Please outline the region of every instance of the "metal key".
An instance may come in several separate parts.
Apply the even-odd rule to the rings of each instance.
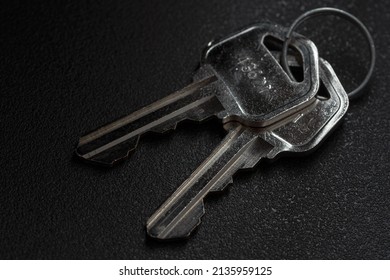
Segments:
[[[176,128],[177,123],[186,119],[201,121],[216,115],[224,124],[233,121],[252,127],[264,127],[269,126],[313,104],[319,85],[318,54],[315,45],[307,39],[299,35],[295,36],[291,43],[292,47],[300,54],[303,67],[303,78],[301,82],[292,81],[284,71],[277,60],[272,54],[272,44],[281,43],[287,30],[275,24],[258,24],[215,43],[210,43],[203,55],[200,68],[196,75],[192,84],[152,104],[80,138],[76,152],[78,156],[91,162],[110,166],[117,162],[126,158],[132,150],[136,148],[140,136],[148,132],[164,132]]]
[[[188,237],[194,228],[199,224],[204,212],[203,200],[210,192],[221,191],[227,185],[232,182],[232,176],[240,169],[252,168],[263,158],[273,159],[286,153],[301,153],[311,151],[333,130],[343,117],[348,107],[348,98],[343,88],[331,67],[326,61],[320,59],[320,77],[322,84],[319,94],[330,98],[316,98],[316,102],[294,114],[265,128],[256,128],[245,126],[236,121],[228,122],[224,126],[228,133],[224,140],[161,207],[147,220],[147,232],[151,237],[161,239],[172,239]]]

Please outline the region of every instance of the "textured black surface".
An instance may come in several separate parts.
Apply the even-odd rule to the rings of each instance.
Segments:
[[[3,1],[0,8],[1,47],[0,62],[0,131],[1,147],[0,152],[1,174],[0,201],[0,258],[58,258],[173,259],[238,258],[277,259],[390,258],[390,191],[389,112],[390,6],[388,1],[208,1],[86,1],[34,3],[30,1]],[[202,124],[181,125],[176,132],[160,137],[147,137],[128,161],[113,169],[102,169],[83,164],[72,157],[79,136],[168,94],[190,82],[202,49],[209,40],[232,32],[254,22],[268,20],[288,25],[302,12],[320,6],[335,6],[351,12],[363,21],[372,32],[378,51],[377,67],[369,88],[363,97],[352,103],[343,124],[315,153],[303,158],[283,158],[271,164],[263,163],[252,172],[239,174],[228,192],[208,199],[202,224],[192,237],[186,242],[162,243],[146,239],[144,225],[146,220],[154,211],[206,157],[225,135],[217,120]],[[298,30],[316,42],[322,56],[330,61],[348,91],[364,77],[368,60],[365,42],[354,27],[344,21],[330,17],[313,20]]]

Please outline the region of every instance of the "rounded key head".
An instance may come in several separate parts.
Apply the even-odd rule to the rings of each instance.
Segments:
[[[202,64],[211,68],[220,81],[217,96],[226,109],[222,117],[225,123],[234,120],[250,126],[259,127],[267,126],[284,118],[309,105],[313,101],[319,86],[318,53],[314,43],[299,35],[295,36],[291,43],[292,48],[299,54],[302,60],[301,77],[296,81],[291,80],[272,53],[273,50],[280,50],[286,30],[278,25],[268,23],[253,26],[220,41],[211,43],[204,53]]]

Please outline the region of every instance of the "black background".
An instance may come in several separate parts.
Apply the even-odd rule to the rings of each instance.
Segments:
[[[0,8],[1,40],[0,69],[1,96],[0,111],[1,148],[0,229],[0,257],[26,259],[151,259],[253,259],[321,259],[390,258],[389,107],[390,3],[385,1],[142,1],[41,1],[3,1]],[[191,173],[224,137],[224,131],[217,120],[201,124],[183,124],[173,133],[159,137],[147,136],[129,160],[113,169],[104,169],[86,165],[73,157],[73,151],[80,136],[106,123],[129,113],[190,83],[204,46],[213,38],[227,35],[252,23],[268,20],[287,26],[303,12],[319,6],[332,6],[347,10],[363,21],[373,34],[378,54],[376,70],[369,86],[360,99],[352,101],[344,122],[315,153],[303,158],[283,158],[273,163],[262,163],[253,172],[239,173],[230,189],[221,196],[214,196],[206,201],[206,213],[199,228],[188,241],[162,243],[147,239],[144,226],[147,219],[157,208]],[[322,56],[332,64],[347,91],[352,90],[363,78],[368,65],[366,42],[353,25],[332,17],[322,17],[310,21],[298,30],[316,43]]]

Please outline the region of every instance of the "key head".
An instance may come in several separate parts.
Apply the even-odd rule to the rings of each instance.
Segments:
[[[292,81],[282,68],[276,58],[271,54],[272,48],[269,44],[282,42],[287,30],[275,24],[266,23],[253,26],[215,43],[211,43],[204,53],[202,61],[203,66],[211,68],[220,81],[217,95],[226,110],[220,117],[223,118],[224,123],[231,121],[237,121],[248,126],[259,127],[267,126],[280,120],[307,106],[313,101],[319,85],[318,54],[316,47],[312,42],[302,36],[296,35],[291,43],[292,47],[298,51],[303,61],[303,78],[301,82]]]
[[[274,128],[266,134],[264,138],[269,142],[277,147],[268,156],[268,158],[273,158],[283,152],[306,153],[312,151],[340,124],[342,119],[347,111],[349,104],[348,96],[330,64],[325,60],[320,58],[320,72],[321,82],[318,94],[315,102],[311,105],[292,117],[281,122]]]

